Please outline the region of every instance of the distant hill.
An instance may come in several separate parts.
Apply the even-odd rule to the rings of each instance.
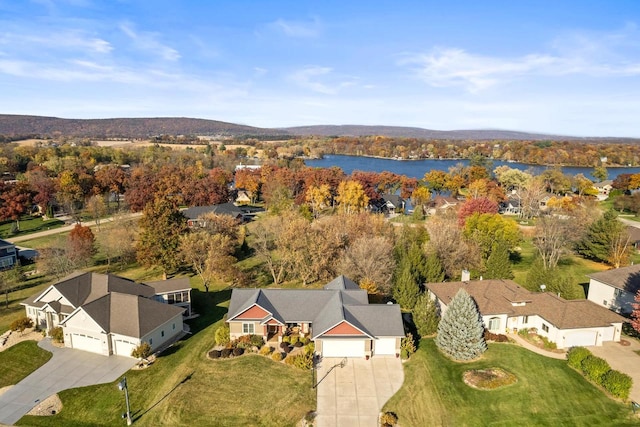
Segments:
[[[212,120],[185,118],[123,118],[101,119],[65,119],[53,117],[18,115],[0,115],[0,135],[38,135],[43,137],[60,135],[96,138],[145,138],[164,134],[169,135],[213,135],[236,136],[279,136],[287,133],[283,130],[260,128]]]
[[[443,131],[412,127],[384,126],[340,125],[319,125],[315,126],[307,126],[283,128],[287,132],[297,135],[340,136],[361,136],[378,135],[392,137],[401,137],[427,139],[477,140],[579,140],[584,138],[555,135],[539,134],[505,130],[463,130]]]
[[[629,138],[611,138],[597,137],[589,138],[531,133],[505,130],[463,130],[443,131],[412,127],[387,126],[335,125],[323,125],[280,128],[262,128],[212,120],[188,118],[122,118],[100,119],[66,119],[53,117],[0,114],[0,136],[30,136],[51,137],[60,135],[93,138],[145,138],[161,135],[215,135],[236,137],[283,138],[294,136],[369,136],[376,135],[403,138],[454,140],[556,140],[592,142],[638,143],[640,140]]]

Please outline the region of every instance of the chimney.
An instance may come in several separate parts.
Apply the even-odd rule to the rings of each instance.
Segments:
[[[467,270],[462,270],[461,281],[466,282],[470,281],[470,272]]]

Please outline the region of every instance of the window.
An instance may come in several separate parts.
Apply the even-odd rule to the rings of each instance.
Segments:
[[[172,329],[175,330],[176,326],[175,324],[176,323],[172,324]]]
[[[174,304],[175,302],[175,298],[174,294],[169,294],[167,295],[168,301],[169,304]]]
[[[161,333],[161,337],[164,337],[165,333],[164,335],[164,330],[162,330]]]
[[[254,327],[254,323],[244,323],[242,324],[243,330],[243,334],[254,334],[255,332]]]
[[[500,318],[494,317],[489,320],[488,330],[499,330],[500,328]]]
[[[549,326],[543,323],[542,325],[542,329],[543,331],[548,333],[549,331]]]
[[[607,300],[603,300],[603,304],[606,308],[608,305],[608,301]]]
[[[524,324],[528,324],[528,315],[524,315],[526,316],[522,316],[522,323]]]
[[[152,345],[153,343],[153,341],[151,337],[149,340],[149,344]]]

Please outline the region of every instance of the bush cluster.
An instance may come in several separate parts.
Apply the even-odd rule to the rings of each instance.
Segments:
[[[215,335],[214,333],[216,345],[227,345],[230,341],[230,330],[228,324],[225,323],[217,329],[216,328]]]
[[[274,348],[270,346],[265,345],[259,350],[259,354],[265,356],[269,355],[270,354],[274,351]]]
[[[292,350],[294,348],[287,345],[285,345],[282,349],[285,354],[289,354]]]
[[[253,347],[261,348],[264,344],[264,340],[261,336],[255,335],[244,335],[239,337],[231,343],[231,346],[235,348],[236,347],[238,348],[249,349]]]
[[[412,334],[408,333],[405,338],[402,338],[401,343],[401,350],[400,352],[402,359],[407,359],[416,351],[416,347],[415,340]]]
[[[611,370],[609,364],[603,359],[595,356],[587,349],[583,347],[572,347],[567,353],[567,361],[570,366],[576,369],[580,369],[585,376],[593,382],[601,386],[613,396],[624,400],[628,399],[632,384],[632,378],[624,373],[615,370]]]
[[[557,349],[557,344],[554,342],[549,341],[549,340],[547,337],[541,336],[540,337],[543,343],[544,348],[546,349],[553,350]]]
[[[62,327],[54,327],[56,328],[52,328],[49,332],[49,335],[53,340],[54,341],[58,343],[62,343],[64,340],[64,335]]]
[[[489,331],[485,329],[484,335],[485,341],[502,342],[509,342],[509,340],[507,336],[502,334],[496,334]]]
[[[300,369],[307,370],[311,370],[313,366],[313,359],[312,355],[304,353],[286,357],[285,362],[288,365],[296,367]]]
[[[210,358],[215,359],[216,359],[221,357],[221,351],[217,350],[211,350],[208,354]]]
[[[274,352],[272,355],[272,360],[279,362],[283,360],[283,354],[280,352]]]
[[[229,358],[232,353],[232,349],[228,348],[226,348],[221,351],[221,357],[224,358]]]
[[[240,355],[244,354],[244,349],[240,347],[235,347],[237,348],[233,348],[232,352],[233,356],[242,356]]]
[[[145,342],[142,343],[132,350],[131,356],[135,358],[143,359],[149,357],[152,353],[152,349],[149,343]]]
[[[392,412],[384,412],[380,417],[380,426],[383,427],[393,427],[397,424],[398,420],[398,418],[396,414]]]
[[[21,333],[26,329],[33,327],[33,322],[30,318],[25,316],[17,319],[13,321],[10,325],[10,329],[13,331],[17,331]]]

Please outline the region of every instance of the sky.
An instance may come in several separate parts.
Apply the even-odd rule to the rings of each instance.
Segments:
[[[69,118],[152,117],[195,117],[263,127],[345,124],[410,126],[441,130],[470,129],[506,129],[562,135],[640,137],[640,0],[432,1],[233,0],[147,1],[109,0],[0,0],[0,113],[42,115]]]

